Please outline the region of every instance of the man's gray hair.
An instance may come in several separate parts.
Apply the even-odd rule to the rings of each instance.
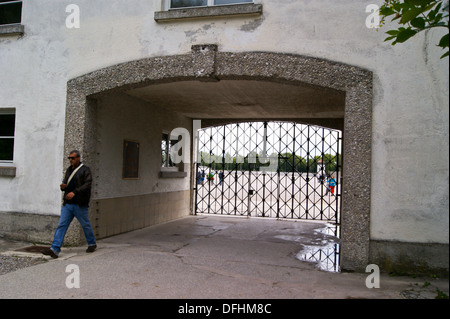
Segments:
[[[76,157],[81,157],[81,155],[79,151],[78,150],[74,150],[72,151],[68,154],[72,154],[74,153],[78,156]]]

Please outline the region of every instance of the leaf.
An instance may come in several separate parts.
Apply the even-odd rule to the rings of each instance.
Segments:
[[[384,16],[388,16],[392,15],[396,13],[395,11],[388,7],[381,7],[379,11],[380,15]]]
[[[449,52],[448,50],[445,54],[440,57],[442,59],[445,57],[449,56]]]
[[[396,13],[397,12],[388,7],[383,7],[385,8],[380,8],[379,13],[384,16],[388,16],[392,15]]]
[[[442,5],[442,2],[441,2],[436,6],[435,11],[435,12],[439,12],[440,9]]]
[[[392,35],[395,36],[401,31],[397,30],[390,30],[386,32],[388,35]]]
[[[434,20],[438,11],[434,10],[431,10],[428,15],[429,16],[427,16],[429,20]]]
[[[447,34],[443,36],[440,41],[438,45],[438,46],[443,48],[448,47],[449,47],[449,34]]]
[[[404,24],[409,22],[420,14],[427,11],[431,10],[436,4],[437,3],[433,3],[425,7],[415,8],[413,8],[404,12],[400,21],[401,24]]]
[[[412,28],[408,28],[403,30],[397,35],[397,40],[394,42],[398,43],[402,43],[406,41],[417,33],[417,31],[410,29]]]
[[[388,37],[384,40],[385,42],[393,39],[397,37],[395,36],[391,36],[389,37]]]
[[[392,6],[391,6],[394,11],[399,12],[403,9],[403,4],[399,3],[395,2],[397,3],[393,3]]]
[[[413,5],[418,6],[426,4],[432,2],[436,1],[434,0],[425,0],[427,1],[421,0],[405,0],[406,3],[409,3]]]
[[[417,17],[412,20],[411,21],[411,25],[419,29],[424,29],[425,25],[425,20],[421,17]]]
[[[422,11],[421,12],[421,8],[413,8],[415,9],[411,9],[403,13],[402,17],[400,21],[401,24],[404,24],[412,20],[418,16]]]

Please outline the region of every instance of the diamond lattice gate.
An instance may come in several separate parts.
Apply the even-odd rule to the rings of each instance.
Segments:
[[[316,126],[285,122],[246,122],[206,128],[199,131],[197,145],[198,150],[196,163],[197,171],[195,213],[250,216],[292,219],[325,220],[340,223],[340,204],[341,131]]]

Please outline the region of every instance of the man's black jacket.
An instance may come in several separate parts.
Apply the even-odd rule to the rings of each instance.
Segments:
[[[91,194],[92,176],[89,167],[83,165],[76,173],[70,182],[64,190],[64,204],[76,204],[80,206],[88,206],[89,204]],[[65,185],[67,182],[74,169],[71,165],[67,170],[63,182]],[[75,196],[70,200],[66,200],[66,195],[71,192],[74,192]]]

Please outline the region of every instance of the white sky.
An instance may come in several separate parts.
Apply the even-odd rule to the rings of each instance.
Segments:
[[[321,127],[287,122],[268,122],[267,131],[267,136],[266,153],[269,157],[272,153],[292,153],[295,151],[296,155],[307,158],[307,152],[310,151],[309,157],[321,156],[321,153],[335,155],[337,152],[341,154],[341,142],[337,140],[341,133],[340,131]],[[225,149],[225,154],[246,156],[252,151],[262,155],[264,145],[263,141],[264,137],[264,122],[245,122],[247,123],[231,124],[222,126],[206,128],[199,131],[199,151],[208,152],[211,150],[214,155],[222,155],[223,149]],[[311,139],[308,142],[308,133]],[[212,140],[209,138],[212,134]]]

